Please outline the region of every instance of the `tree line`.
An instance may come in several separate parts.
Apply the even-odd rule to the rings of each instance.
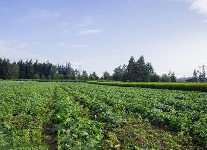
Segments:
[[[164,74],[161,76],[157,75],[151,63],[149,62],[145,62],[144,56],[141,56],[137,61],[132,55],[131,58],[129,60],[127,65],[121,65],[114,69],[114,72],[111,77],[107,71],[104,72],[102,79],[106,80],[110,80],[127,82],[176,82],[176,80],[175,73],[170,71],[168,74]]]
[[[86,71],[84,69],[81,73],[79,70],[75,69],[72,68],[70,63],[66,63],[65,65],[55,65],[48,61],[42,63],[37,60],[35,61],[31,60],[27,60],[25,61],[21,60],[17,62],[12,62],[8,59],[5,58],[3,59],[0,58],[0,79],[61,79],[80,80],[98,80],[99,78],[95,72],[92,72],[94,73],[88,75]]]
[[[187,79],[186,81],[189,82],[206,82],[207,81],[206,76],[205,69],[205,65],[202,65],[200,68],[202,69],[195,69],[193,73],[193,77]]]
[[[156,73],[151,63],[149,62],[145,62],[144,56],[140,56],[136,61],[132,55],[127,64],[121,65],[117,67],[113,70],[113,74],[110,75],[110,73],[106,71],[102,74],[104,75],[100,78],[95,72],[88,74],[85,70],[81,71],[77,69],[72,68],[70,63],[68,62],[64,65],[59,64],[55,65],[49,61],[45,62],[38,62],[38,60],[33,61],[32,59],[24,61],[20,60],[17,62],[12,62],[8,59],[5,58],[3,59],[0,58],[0,79],[55,79],[78,80],[107,80],[129,82],[176,82],[177,80],[175,73],[170,70],[168,74],[164,74],[160,76]],[[188,82],[206,82],[205,66],[202,66],[202,70],[194,70],[193,76],[185,80]]]

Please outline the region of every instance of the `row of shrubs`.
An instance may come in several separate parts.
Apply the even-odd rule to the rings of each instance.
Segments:
[[[146,88],[163,89],[176,90],[193,91],[198,91],[207,92],[207,83],[169,83],[155,82],[151,83],[141,82],[137,83],[139,82],[105,82],[91,81],[87,81],[87,83],[103,85],[117,86],[130,87],[137,87]]]

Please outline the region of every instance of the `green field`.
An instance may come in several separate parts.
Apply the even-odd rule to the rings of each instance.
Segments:
[[[12,149],[16,150],[29,149],[72,149],[76,150],[81,149],[87,150],[98,149],[124,149],[128,150],[155,149],[207,149],[207,92],[202,92],[144,88],[132,87],[125,87],[101,85],[96,84],[64,82],[59,83],[53,82],[13,82],[10,84],[0,84],[0,149],[5,150]]]

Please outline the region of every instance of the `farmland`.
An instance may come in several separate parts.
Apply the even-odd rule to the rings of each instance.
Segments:
[[[101,85],[96,84],[80,83],[30,82],[15,82],[12,84],[1,84],[0,89],[0,149],[4,150],[11,149],[207,149],[207,94],[202,92],[159,89],[155,89],[132,87],[125,87]]]

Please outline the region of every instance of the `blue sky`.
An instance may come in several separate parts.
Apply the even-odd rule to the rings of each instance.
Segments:
[[[105,70],[112,73],[114,68],[127,63],[131,55],[137,59],[143,54],[146,61],[151,62],[155,70],[159,74],[168,73],[171,69],[178,77],[191,76],[194,70],[201,65],[207,65],[207,0],[37,0],[33,1],[23,0],[0,0],[0,58],[5,57],[17,61],[21,59],[38,59],[40,62],[49,60],[54,63],[66,64],[64,62],[70,62],[74,68],[83,69],[89,72],[96,71],[100,77]]]

